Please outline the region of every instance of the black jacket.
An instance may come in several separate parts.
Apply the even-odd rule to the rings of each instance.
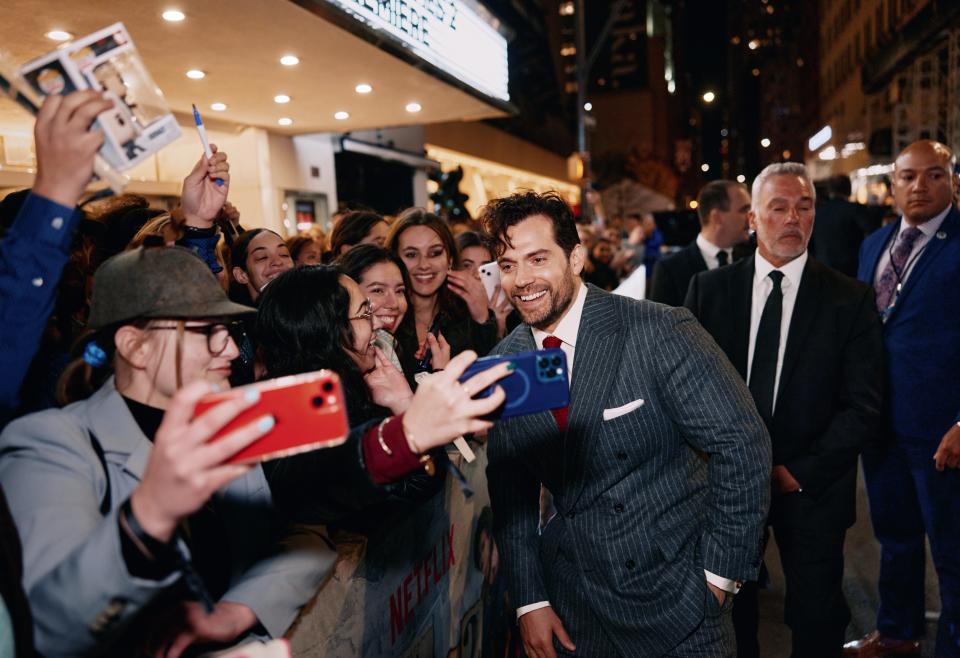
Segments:
[[[855,521],[855,488],[858,456],[863,447],[878,437],[883,391],[883,345],[873,289],[810,258],[805,266],[791,321],[770,432],[773,446],[773,465],[784,465],[800,484],[804,491],[773,497],[770,523],[820,529],[849,527]],[[724,351],[742,377],[746,380],[754,267],[753,256],[730,266],[697,275],[692,281],[685,303]]]
[[[877,227],[873,225],[870,210],[865,206],[842,199],[830,199],[816,209],[816,218],[810,243],[810,253],[824,264],[854,278],[857,274],[859,249],[865,237]]]
[[[647,295],[649,300],[673,306],[682,306],[686,295],[690,280],[698,273],[708,270],[697,243],[693,242],[676,253],[658,261],[653,269],[651,285]]]

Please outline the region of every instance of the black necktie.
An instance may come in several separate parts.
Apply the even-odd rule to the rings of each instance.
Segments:
[[[784,274],[776,269],[768,274],[774,285],[763,307],[755,344],[749,386],[759,412],[765,422],[769,425],[772,419],[774,402],[774,392],[781,332],[782,298],[781,284]]]
[[[723,267],[729,264],[729,258],[728,253],[724,250],[720,250],[717,255],[718,267]]]

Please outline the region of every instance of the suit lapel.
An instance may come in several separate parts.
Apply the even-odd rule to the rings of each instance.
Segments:
[[[821,299],[822,275],[822,265],[809,256],[804,268],[787,335],[787,343],[777,391],[777,400],[783,395],[793,371],[804,352],[804,344],[816,320],[821,305],[817,302]]]
[[[590,286],[588,290],[578,331],[574,358],[570,413],[567,431],[564,437],[564,483],[569,483],[569,506],[574,504],[582,491],[584,483],[584,467],[601,434],[602,411],[607,392],[613,380],[612,371],[621,359],[623,341],[619,338],[620,324],[613,296]]]
[[[688,253],[688,259],[690,266],[690,271],[694,274],[707,270],[707,265],[697,244],[693,241],[686,249]]]
[[[909,294],[918,284],[930,263],[934,261],[942,250],[951,239],[956,239],[960,231],[960,213],[954,208],[948,213],[936,235],[932,236],[926,245],[904,284],[902,289],[891,312],[891,318],[897,311]],[[936,236],[945,235],[943,239]]]
[[[733,289],[730,294],[733,331],[731,361],[743,379],[747,380],[749,342],[754,266],[754,256],[751,255],[734,265],[735,269],[731,282]]]
[[[899,223],[892,223],[886,227],[880,229],[873,234],[878,236],[877,240],[872,248],[864,252],[865,261],[869,266],[868,270],[864,271],[862,263],[860,268],[861,274],[866,275],[860,279],[872,287],[876,278],[876,271],[883,252],[890,239],[891,235],[896,229]]]

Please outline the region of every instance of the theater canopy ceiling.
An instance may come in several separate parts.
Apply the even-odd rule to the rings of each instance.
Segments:
[[[474,0],[238,0],[164,0],[57,2],[46,0],[6,0],[0,28],[0,45],[5,56],[20,65],[53,49],[57,44],[45,35],[57,29],[80,37],[118,21],[125,24],[151,73],[175,112],[187,115],[195,102],[207,121],[259,126],[286,133],[332,132],[503,116],[511,111],[507,90],[505,29]],[[7,100],[0,100],[0,127],[24,123],[24,113]],[[174,8],[185,15],[179,23],[164,20],[163,13]],[[281,58],[292,54],[300,61],[292,66],[281,64]],[[202,79],[187,78],[187,71],[202,71]],[[224,104],[226,109],[214,110],[214,104]]]

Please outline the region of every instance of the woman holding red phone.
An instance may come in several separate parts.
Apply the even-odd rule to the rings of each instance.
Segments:
[[[131,250],[105,261],[94,277],[89,326],[94,332],[81,360],[68,369],[66,389],[81,396],[95,388],[92,395],[66,407],[30,415],[10,423],[0,436],[0,478],[23,544],[24,583],[33,611],[37,649],[44,655],[86,654],[180,656],[189,646],[225,646],[251,636],[281,636],[323,580],[335,557],[321,536],[306,534],[276,550],[287,530],[277,525],[277,511],[261,465],[225,465],[226,459],[270,430],[274,420],[264,416],[212,443],[209,438],[257,400],[256,390],[221,404],[195,419],[194,406],[204,395],[227,386],[231,362],[239,353],[231,334],[232,322],[254,310],[229,301],[205,263],[187,249],[162,247]],[[504,371],[468,381],[466,391],[441,381],[418,392],[402,418],[359,428],[349,438],[361,457],[382,441],[395,452],[384,468],[359,459],[341,466],[352,469],[356,486],[393,479],[421,466],[419,454],[481,424],[492,402],[469,399],[470,389],[487,385]],[[462,372],[471,359],[466,355],[448,369]],[[439,424],[432,416],[438,408],[446,415]]]

